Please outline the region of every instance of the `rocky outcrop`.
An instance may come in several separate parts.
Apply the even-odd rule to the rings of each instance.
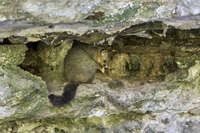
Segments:
[[[156,132],[165,133],[198,133],[200,125],[199,91],[200,55],[199,49],[200,31],[199,16],[200,10],[200,6],[198,1],[189,0],[185,1],[175,0],[153,0],[149,1],[145,0],[136,1],[126,0],[121,2],[113,0],[108,1],[104,0],[87,0],[83,1],[71,0],[66,0],[58,1],[48,0],[44,2],[37,0],[17,0],[19,1],[1,0],[0,24],[0,131],[3,133],[10,133],[15,132],[20,133],[29,132],[38,133],[49,132],[62,133],[66,132],[75,133],[107,133],[111,132],[118,133],[152,133]],[[48,101],[48,95],[51,94],[61,95],[64,86],[68,83],[63,74],[64,72],[64,60],[66,56],[71,59],[67,52],[75,46],[80,46],[76,55],[78,61],[71,60],[67,62],[78,66],[80,61],[91,62],[97,66],[97,70],[94,80],[91,84],[81,84],[78,88],[75,98],[68,104],[62,107],[55,107]],[[85,62],[83,68],[89,68]]]

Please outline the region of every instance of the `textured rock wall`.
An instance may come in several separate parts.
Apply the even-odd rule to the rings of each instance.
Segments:
[[[183,1],[179,0],[153,0],[149,1],[145,0],[136,1],[128,0],[122,1],[108,0],[69,0],[56,1],[50,0],[43,1],[35,0],[0,0],[0,106],[0,132],[5,133],[25,133],[27,132],[38,133],[50,132],[55,133],[126,133],[199,133],[200,122],[199,117],[199,94],[199,75],[200,71],[199,46],[200,39],[199,12],[199,1],[187,0]],[[80,45],[86,50],[81,52],[79,62],[84,57],[95,62],[98,68],[94,81],[90,84],[81,84],[78,88],[75,98],[68,105],[58,108],[53,106],[48,99],[48,93],[61,94],[63,87],[67,82],[63,76],[64,66],[64,59],[68,52],[75,45]]]

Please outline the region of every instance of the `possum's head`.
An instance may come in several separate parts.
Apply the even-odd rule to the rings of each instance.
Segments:
[[[98,53],[96,59],[99,64],[100,64],[98,69],[103,73],[105,73],[108,68],[109,65],[108,65],[111,59],[112,52],[109,50],[105,49],[102,49],[98,50]]]

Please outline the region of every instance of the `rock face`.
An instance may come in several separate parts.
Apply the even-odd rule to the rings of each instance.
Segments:
[[[28,132],[37,133],[51,132],[56,133],[147,133],[199,133],[200,127],[200,83],[200,49],[199,45],[200,39],[200,5],[199,1],[191,0],[126,0],[122,1],[110,0],[48,0],[44,1],[36,0],[0,0],[0,76],[0,132],[5,133],[24,133]],[[95,74],[94,81],[89,84],[81,84],[78,88],[75,98],[68,104],[62,107],[55,107],[48,101],[48,94],[61,94],[64,86],[73,78],[75,72],[84,75],[77,77],[83,80],[88,75]],[[78,67],[78,71],[73,70]]]
[[[0,57],[1,61],[1,66],[0,71],[1,75],[0,79],[1,101],[0,117],[1,121],[12,120],[14,120],[18,118],[24,118],[25,114],[29,117],[39,113],[40,107],[41,109],[42,105],[46,103],[47,90],[44,88],[46,87],[44,82],[40,78],[30,74],[30,73],[24,71],[15,65],[18,65],[22,63],[25,55],[25,51],[28,49],[23,45],[1,46],[3,45],[1,45],[0,49],[1,53]],[[38,113],[35,113],[35,111],[38,111]],[[39,99],[41,100],[36,100]]]
[[[180,0],[134,0],[136,1],[128,0],[121,1],[109,0],[110,1],[104,0],[56,0],[58,1],[50,0],[43,1],[37,0],[1,0],[0,2],[1,6],[0,21],[9,20],[16,20],[23,19],[32,22],[50,23],[67,22],[78,22],[83,21],[86,19],[98,20],[100,19],[105,22],[111,22],[123,20],[127,21],[131,19],[138,19],[140,20],[152,18],[166,18],[177,16],[196,15],[200,13],[199,7],[200,7],[199,1],[191,0],[184,0],[186,1]]]

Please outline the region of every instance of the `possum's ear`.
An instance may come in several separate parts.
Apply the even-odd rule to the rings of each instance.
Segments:
[[[79,84],[75,83],[70,83],[66,85],[64,89],[64,91],[62,95],[63,96],[59,96],[52,94],[48,96],[49,99],[52,104],[57,107],[63,106],[68,103],[75,97],[76,91],[78,87]]]

